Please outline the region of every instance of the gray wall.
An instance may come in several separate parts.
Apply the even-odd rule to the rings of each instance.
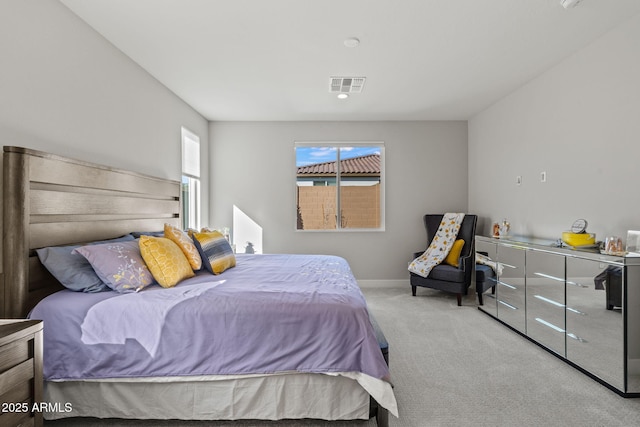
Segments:
[[[635,17],[470,120],[468,130],[466,122],[314,122],[236,123],[207,121],[57,1],[7,0],[0,2],[0,137],[3,145],[18,145],[173,179],[180,177],[180,125],[200,135],[203,148],[203,217],[212,225],[230,225],[234,203],[264,227],[265,252],[332,253],[348,257],[359,280],[406,280],[406,258],[425,244],[420,215],[426,212],[468,211],[480,214],[486,234],[491,221],[508,217],[517,233],[557,238],[576,218],[585,217],[599,238],[640,228],[640,202],[634,192],[638,167],[640,124],[640,17]],[[369,140],[386,142],[386,228],[385,232],[307,233],[295,232],[293,141]],[[539,172],[547,171],[548,183],[539,183]],[[523,185],[515,186],[515,176],[523,176]],[[208,153],[209,137],[213,147]]]
[[[453,122],[213,122],[209,125],[211,178],[210,226],[232,226],[232,211],[234,204],[263,228],[263,252],[268,253],[319,253],[343,256],[349,261],[356,277],[362,281],[408,281],[407,264],[414,251],[425,249],[425,234],[422,222],[422,214],[450,211],[467,211],[467,124],[463,121]],[[296,232],[294,141],[385,141],[386,181],[386,230],[382,232]]]
[[[200,135],[203,152],[203,172],[207,172],[208,122],[199,114],[98,34],[58,1],[24,0],[2,0],[0,5],[0,142],[4,145],[17,145],[166,178],[179,180],[181,175],[181,125]],[[206,197],[208,178],[205,174],[203,182]],[[205,202],[203,216],[207,217]]]
[[[584,218],[589,222],[588,230],[601,239],[608,235],[617,235],[626,238],[627,229],[640,229],[640,201],[637,182],[640,171],[640,16],[636,16],[511,94],[469,121],[469,209],[481,215],[483,222],[482,232],[488,235],[491,222],[508,217],[515,233],[555,239],[568,229],[575,219]],[[547,171],[547,183],[540,183],[541,171]],[[517,174],[524,178],[521,186],[515,185]]]

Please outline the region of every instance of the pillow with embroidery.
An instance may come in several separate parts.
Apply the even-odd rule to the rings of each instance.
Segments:
[[[181,281],[195,275],[185,255],[177,244],[171,240],[163,237],[141,236],[139,242],[141,255],[156,281],[164,288],[172,287]]]
[[[169,239],[175,243],[182,251],[186,257],[193,270],[200,270],[202,267],[202,259],[192,239],[183,231],[166,223],[164,226],[164,237]]]
[[[447,256],[444,261],[447,264],[455,267],[459,267],[459,259],[463,248],[465,243],[464,239],[457,239],[453,244],[448,255]]]
[[[206,269],[213,274],[219,274],[230,268],[235,267],[236,263],[236,259],[232,249],[226,238],[218,231],[209,232],[193,233],[194,242],[202,258],[203,263]]]
[[[154,283],[154,279],[141,256],[139,246],[138,240],[131,241],[85,246],[74,249],[72,253],[78,253],[87,259],[100,279],[113,290],[122,293],[133,292],[137,292],[149,285]]]

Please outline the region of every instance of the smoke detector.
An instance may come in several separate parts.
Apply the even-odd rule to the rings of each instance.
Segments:
[[[577,6],[582,0],[560,0],[560,4],[566,9],[573,8]]]
[[[361,93],[363,89],[366,79],[366,77],[330,77],[330,81],[329,90],[330,93]]]

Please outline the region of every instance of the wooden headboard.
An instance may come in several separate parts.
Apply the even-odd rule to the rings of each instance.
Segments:
[[[2,215],[3,237],[0,255],[2,262],[0,270],[0,318],[24,318],[38,301],[62,287],[39,262],[35,249],[43,247],[87,242],[117,237],[133,231],[161,231],[165,222],[180,227],[181,198],[181,182],[168,180],[63,157],[25,148],[5,146],[3,151],[2,192],[3,206]]]

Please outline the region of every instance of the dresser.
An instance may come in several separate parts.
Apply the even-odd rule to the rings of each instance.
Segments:
[[[33,411],[35,403],[36,407],[42,402],[43,385],[42,362],[42,336],[43,326],[41,321],[10,319],[12,320],[0,320],[0,425],[4,427],[21,426],[43,426],[43,413],[39,410]]]
[[[518,237],[496,238],[476,236],[476,251],[485,253],[501,266],[495,279],[495,294],[484,294],[484,304],[479,309],[621,395],[627,397],[640,397],[640,257],[606,255],[595,249],[581,250],[555,247],[554,242],[541,239]]]

